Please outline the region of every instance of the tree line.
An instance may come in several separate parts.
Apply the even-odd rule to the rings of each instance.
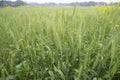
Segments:
[[[0,0],[0,7],[10,6],[14,7],[26,5],[29,6],[74,6],[75,4],[79,6],[84,6],[82,7],[87,6],[93,6],[98,5],[96,6],[110,5],[118,5],[117,1],[116,3],[109,3],[109,4],[105,2],[97,2],[93,1],[85,2],[78,2],[64,3],[56,3],[52,2],[46,3],[26,3],[21,0],[17,0],[14,2],[12,1]]]
[[[0,7],[10,6],[14,7],[26,5],[26,3],[20,0],[17,0],[13,2],[13,1],[1,0],[0,1]]]

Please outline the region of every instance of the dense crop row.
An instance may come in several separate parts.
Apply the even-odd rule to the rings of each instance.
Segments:
[[[69,7],[21,7],[13,8],[8,7],[4,8],[0,8],[0,80],[119,80],[120,78],[120,9],[117,7],[95,7],[87,8],[73,7],[75,8]]]

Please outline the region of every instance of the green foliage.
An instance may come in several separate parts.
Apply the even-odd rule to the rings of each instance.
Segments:
[[[105,10],[104,13],[99,11],[100,7],[97,8],[93,7],[88,7],[90,8],[85,7],[83,8],[75,6],[74,8],[72,7],[29,7],[22,7],[12,8],[8,7],[0,9],[0,80],[113,80],[111,79],[119,80],[120,76],[120,38],[119,39],[120,31],[120,19],[118,18],[120,13],[120,8],[116,7],[110,8]]]

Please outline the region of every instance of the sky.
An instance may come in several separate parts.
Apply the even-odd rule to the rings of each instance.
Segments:
[[[51,2],[60,3],[64,3],[77,2],[81,2],[88,1],[86,2],[91,1],[102,2],[100,1],[109,2],[107,3],[111,2],[115,2],[120,1],[120,0],[22,0],[29,3],[31,2],[44,3]],[[13,1],[17,1],[15,0],[10,0]]]

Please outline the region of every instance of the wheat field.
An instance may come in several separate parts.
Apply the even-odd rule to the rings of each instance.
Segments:
[[[52,7],[46,6],[42,7],[36,7],[23,6],[14,8],[10,7],[0,8],[0,80],[120,80],[120,7],[109,6],[97,7],[98,6],[92,7],[76,7],[78,6],[70,7]]]

